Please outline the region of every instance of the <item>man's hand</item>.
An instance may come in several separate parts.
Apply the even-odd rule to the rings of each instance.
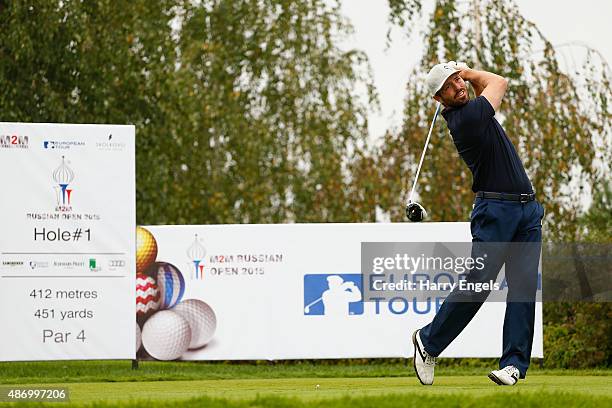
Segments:
[[[464,81],[468,82],[470,81],[465,78],[466,72],[470,70],[469,66],[466,63],[462,62],[449,61],[445,63],[456,70],[459,70],[459,75]],[[473,86],[475,85],[470,83],[474,89],[477,97],[481,94],[482,90],[475,87]]]
[[[458,73],[461,78],[472,86],[476,95],[477,96],[481,95],[482,92],[484,88],[482,85],[477,82],[473,82],[468,78],[470,78],[472,69],[470,68],[465,64],[463,64],[464,66],[463,67],[459,67],[459,62],[458,65],[458,69],[460,69],[459,73]]]
[[[460,70],[465,70],[469,69],[468,65],[466,63],[462,62],[449,61],[445,63],[455,69]]]

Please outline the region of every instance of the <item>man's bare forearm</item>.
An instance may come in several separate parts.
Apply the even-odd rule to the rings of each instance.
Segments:
[[[508,81],[504,78],[496,74],[485,71],[481,71],[468,68],[460,71],[459,74],[463,79],[470,82],[474,88],[476,95],[478,96],[484,93],[484,95],[496,111],[497,111],[507,88]]]
[[[468,68],[468,69],[461,70],[459,74],[463,79],[470,82],[476,91],[477,95],[480,95],[485,88],[491,83],[495,82],[504,81],[504,78],[496,74],[485,71],[482,71]]]
[[[476,96],[480,96],[483,90],[484,90],[484,86],[480,83],[471,81],[469,81],[473,88],[476,95]]]

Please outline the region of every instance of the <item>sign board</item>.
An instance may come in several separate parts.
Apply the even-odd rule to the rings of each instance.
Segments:
[[[430,323],[442,299],[414,302],[410,299],[396,299],[392,302],[363,301],[364,287],[361,272],[361,249],[364,242],[471,242],[468,223],[399,223],[394,224],[317,224],[158,226],[144,227],[150,234],[142,248],[148,248],[142,259],[149,258],[148,264],[143,264],[139,275],[141,280],[150,279],[151,300],[157,303],[140,322],[143,327],[140,357],[150,356],[158,359],[211,360],[411,357],[413,352],[411,338],[413,331]],[[505,302],[486,302],[469,325],[441,356],[450,357],[499,357],[501,353]],[[533,357],[542,357],[542,310],[539,302],[536,307],[536,320]],[[173,311],[185,318],[191,327],[191,333],[187,334],[187,324],[174,315]],[[336,294],[331,287],[336,284],[347,289]],[[189,346],[186,337],[199,339]],[[155,257],[148,250],[154,247]]]
[[[0,123],[0,171],[4,193],[0,202],[0,325],[0,360],[39,360],[135,358],[134,312],[135,236],[135,130],[133,126]]]

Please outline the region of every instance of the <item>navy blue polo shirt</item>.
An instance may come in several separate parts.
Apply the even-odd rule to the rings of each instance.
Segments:
[[[518,193],[533,193],[533,188],[515,148],[502,127],[494,117],[495,111],[487,99],[483,96],[479,96],[460,107],[450,107],[443,110],[442,114],[446,121],[459,154],[473,174],[473,183],[472,188],[473,192],[481,191]]]

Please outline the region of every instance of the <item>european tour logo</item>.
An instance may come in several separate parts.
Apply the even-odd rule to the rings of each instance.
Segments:
[[[364,307],[362,296],[363,286],[361,274],[308,274],[304,276],[304,315],[315,315],[334,316],[339,317],[364,314]]]

